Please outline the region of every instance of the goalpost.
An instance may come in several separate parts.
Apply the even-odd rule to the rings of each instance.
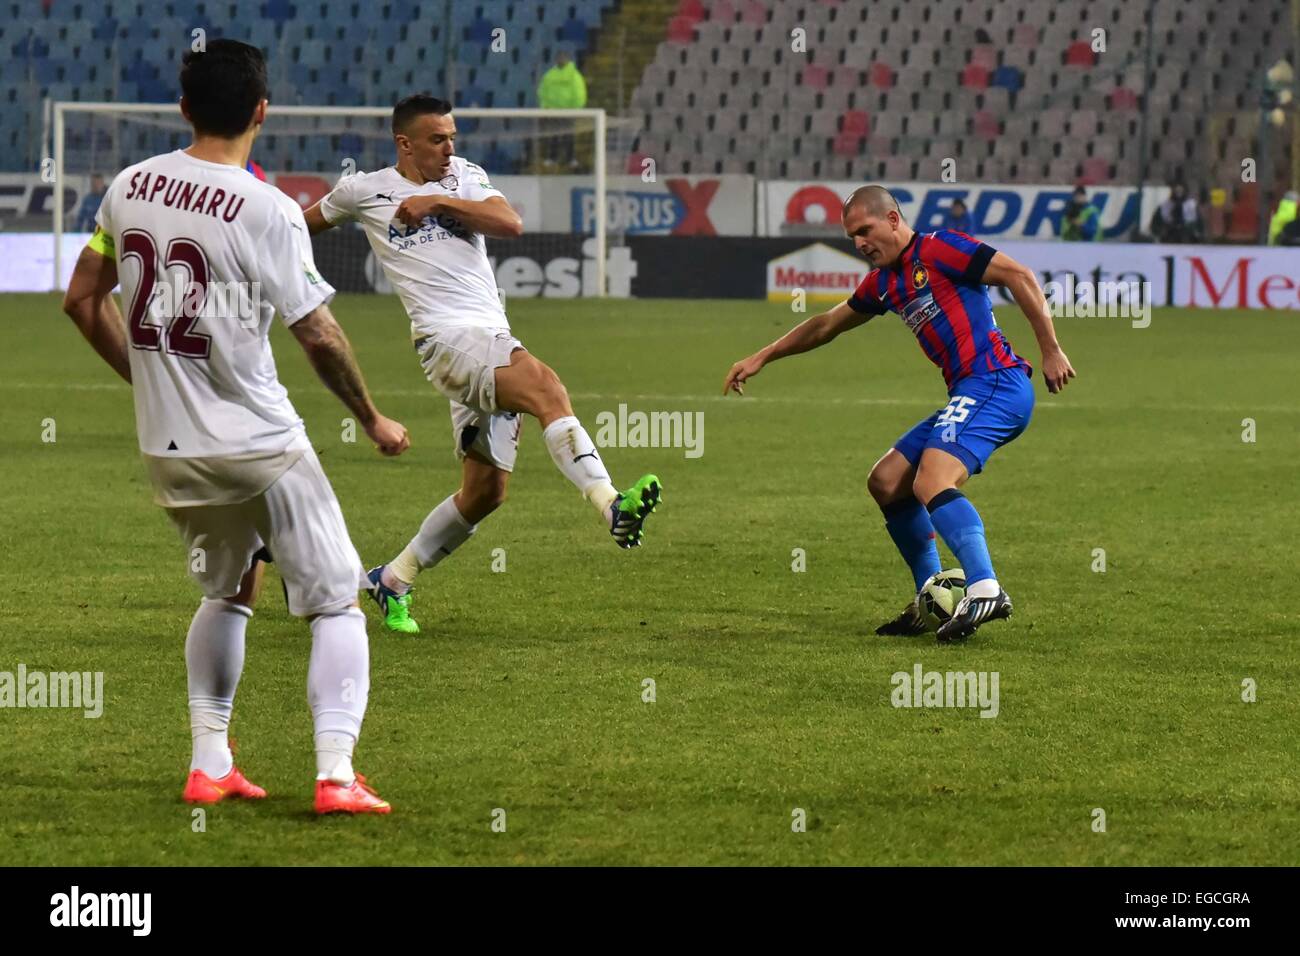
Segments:
[[[607,159],[609,127],[604,109],[458,108],[452,113],[458,122],[456,153],[483,167],[492,181],[520,211],[525,221],[525,248],[537,257],[576,256],[578,265],[565,293],[542,266],[525,270],[527,279],[536,278],[539,295],[605,295],[608,250]],[[76,210],[65,209],[65,190],[84,197],[96,173],[107,183],[122,169],[157,154],[190,145],[191,132],[176,104],[99,103],[53,102],[51,123],[54,172],[52,291],[62,290],[71,263],[63,247],[67,217]],[[391,107],[271,106],[251,155],[271,181],[306,206],[343,175],[391,166],[395,159],[390,127]],[[318,236],[317,263],[325,277],[341,291],[388,291],[385,280],[368,260],[360,265],[342,260],[370,254],[364,243],[322,244]],[[330,272],[348,277],[353,284],[335,282]],[[355,286],[363,274],[369,288]]]

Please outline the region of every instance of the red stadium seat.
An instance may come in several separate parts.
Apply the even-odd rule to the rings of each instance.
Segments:
[[[1091,67],[1095,65],[1096,56],[1091,47],[1086,41],[1076,41],[1068,47],[1065,57],[1065,65],[1070,66]]]
[[[748,0],[745,5],[742,11],[742,22],[748,24],[758,26],[766,24],[768,15],[767,8],[758,0]]]
[[[997,117],[989,111],[981,110],[974,115],[973,129],[976,136],[987,141],[997,140],[1001,135],[1001,124]]]
[[[713,0],[709,8],[709,20],[717,22],[721,22],[725,24],[731,24],[735,22],[737,18],[737,10],[730,0]]]
[[[997,67],[997,52],[993,46],[986,44],[982,44],[972,47],[971,52],[970,64],[983,67],[990,72]]]
[[[853,133],[863,137],[870,136],[870,122],[868,114],[861,110],[847,110],[842,115],[840,122],[840,129],[842,133]]]
[[[843,131],[834,138],[833,151],[836,156],[858,156],[863,150],[863,137],[859,134],[847,131]]]
[[[1087,185],[1095,185],[1107,183],[1111,180],[1110,161],[1103,157],[1094,156],[1086,158],[1082,161],[1081,182]]]
[[[872,85],[881,88],[891,88],[894,84],[894,75],[892,69],[886,64],[879,62],[872,64],[870,72],[870,81]]]
[[[628,155],[625,171],[627,175],[641,175],[643,171],[643,162],[647,158],[645,154],[635,151]]]
[[[706,11],[702,0],[679,0],[678,6],[676,12],[676,16],[689,18],[693,20],[701,20],[706,18]]]
[[[1111,110],[1137,110],[1139,106],[1139,98],[1136,92],[1126,87],[1117,87],[1108,95],[1108,105]]]
[[[1015,45],[1025,47],[1037,47],[1039,40],[1039,28],[1031,24],[1023,23],[1016,26],[1013,32],[1013,41]]]
[[[669,42],[681,44],[690,44],[695,42],[695,25],[697,21],[688,17],[674,16],[669,20],[666,38]]]
[[[971,63],[964,68],[960,77],[960,86],[978,89],[986,89],[989,85],[990,73],[986,67]]]
[[[824,67],[809,63],[802,71],[802,85],[815,89],[826,89],[830,84],[830,71]]]

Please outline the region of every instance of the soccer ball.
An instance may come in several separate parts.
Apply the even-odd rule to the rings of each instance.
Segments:
[[[964,572],[960,569],[949,569],[932,576],[923,585],[918,596],[918,606],[923,619],[930,630],[935,631],[950,619],[955,609],[965,594],[965,581]]]

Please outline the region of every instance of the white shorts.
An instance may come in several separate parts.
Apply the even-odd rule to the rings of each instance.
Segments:
[[[427,378],[433,386],[450,400],[455,452],[462,461],[471,449],[503,471],[512,472],[516,460],[521,421],[518,413],[501,411],[496,401],[495,370],[510,364],[513,351],[525,348],[509,329],[477,326],[447,326],[416,338],[415,346]]]
[[[355,603],[365,570],[350,540],[339,504],[314,451],[310,449],[259,496],[234,504],[165,509],[185,542],[190,575],[210,600],[235,596],[257,550],[267,545],[286,585],[290,613],[300,617],[337,612]]]

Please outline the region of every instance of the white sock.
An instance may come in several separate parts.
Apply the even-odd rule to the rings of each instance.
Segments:
[[[594,444],[577,418],[573,416],[566,416],[555,420],[543,430],[543,439],[556,466],[582,493],[602,516],[607,516],[609,506],[617,496],[617,492]]]
[[[246,627],[253,613],[251,609],[229,601],[204,598],[192,619],[185,646],[192,741],[191,771],[200,770],[214,780],[226,776],[234,765],[228,741],[228,730],[233,708],[233,701],[244,663]]]
[[[339,613],[318,616],[310,623],[313,639],[308,672],[308,695],[313,717],[317,757],[318,779],[329,779],[346,787],[355,779],[351,763],[352,748],[359,735],[366,707],[369,688],[369,657],[365,615],[354,607]]]
[[[453,496],[449,496],[427,515],[417,533],[400,554],[387,564],[381,576],[383,585],[400,594],[406,593],[420,571],[434,566],[465,542],[476,531],[477,525],[469,525],[456,506]]]
[[[985,579],[969,585],[966,589],[966,595],[979,598],[992,598],[996,597],[1000,590],[1000,586],[996,579]]]

